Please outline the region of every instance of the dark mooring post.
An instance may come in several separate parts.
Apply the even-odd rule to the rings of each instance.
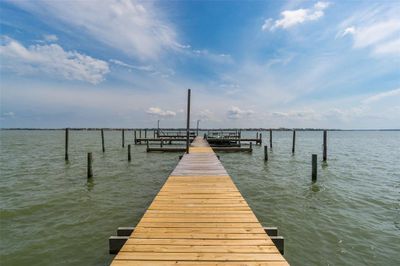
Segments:
[[[147,138],[147,127],[144,132],[144,138]]]
[[[92,154],[91,152],[87,154],[87,178],[91,178],[93,177],[92,162]]]
[[[272,150],[272,129],[270,129],[270,147]]]
[[[131,146],[132,145],[128,144],[128,160],[130,163],[131,159]]]
[[[296,136],[296,132],[297,131],[293,130],[293,135],[292,148],[292,152],[294,155],[295,151],[295,146]]]
[[[105,152],[104,139],[104,131],[105,130],[101,129],[101,133],[102,145],[102,151]]]
[[[259,133],[258,131],[256,134],[256,139],[258,139]]]
[[[69,134],[69,130],[67,127],[65,130],[65,161],[68,161],[69,160],[68,153],[68,148]]]
[[[189,153],[189,143],[190,119],[190,107],[191,93],[191,89],[188,89],[187,107],[187,120],[186,137],[186,153]]]
[[[268,147],[266,144],[264,147],[264,160],[267,161],[268,161]]]
[[[327,159],[327,130],[324,130],[323,135],[323,161],[325,162]]]
[[[137,144],[137,140],[136,142],[137,136],[137,132],[138,131],[134,130],[134,144]]]
[[[316,182],[317,180],[317,154],[312,154],[312,182]]]
[[[125,137],[125,133],[124,135],[125,131],[126,130],[122,129],[122,146],[124,149]]]
[[[259,138],[259,144],[262,145],[262,134],[260,131]]]

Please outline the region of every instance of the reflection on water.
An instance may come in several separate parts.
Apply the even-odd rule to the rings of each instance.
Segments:
[[[261,222],[267,226],[278,226],[280,234],[285,237],[285,256],[292,265],[400,265],[398,250],[400,243],[400,150],[394,148],[400,146],[400,132],[328,132],[328,162],[322,162],[322,132],[297,132],[295,155],[291,151],[292,132],[274,132],[273,149],[268,149],[269,160],[264,162],[264,148],[256,145],[252,154],[242,153],[220,153],[221,160]],[[101,153],[101,140],[99,132],[70,131],[70,162],[64,163],[64,131],[1,131],[0,178],[1,234],[0,248],[2,265],[107,265],[113,257],[108,254],[108,237],[115,234],[117,226],[135,226],[178,161],[179,154],[163,153],[145,153],[145,146],[132,146],[132,161],[127,163],[127,144],[133,144],[133,132],[125,132],[126,146],[121,149],[121,132],[105,131],[106,153]],[[317,183],[311,183],[311,156],[314,152],[319,155]],[[87,152],[93,152],[93,179],[86,179]],[[264,134],[263,144],[269,143],[268,134]],[[242,134],[255,137],[255,132]]]

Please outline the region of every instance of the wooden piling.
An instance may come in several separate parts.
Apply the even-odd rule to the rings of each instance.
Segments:
[[[262,145],[262,133],[260,133],[259,136],[259,144]]]
[[[327,130],[324,130],[323,135],[323,161],[325,162],[327,159]]]
[[[128,160],[130,163],[131,159],[131,146],[132,145],[128,144]]]
[[[68,151],[69,134],[69,130],[67,127],[65,130],[65,161],[68,161],[69,160]]]
[[[268,147],[266,144],[264,147],[264,160],[267,161],[268,161]]]
[[[296,136],[296,132],[297,131],[293,130],[293,134],[292,149],[292,154],[296,153],[295,152],[295,146]]]
[[[122,129],[122,146],[124,149],[125,139],[125,133],[124,135],[125,131],[126,130]]]
[[[270,143],[270,147],[272,150],[272,129],[270,129],[270,141],[269,139]]]
[[[259,132],[257,132],[256,135],[256,139],[260,138],[259,137]]]
[[[147,127],[144,131],[144,137],[147,138]]]
[[[102,152],[105,152],[104,137],[104,131],[105,130],[101,129],[101,133],[102,145]]]
[[[134,143],[137,144],[136,138],[137,140],[137,133],[135,129],[134,131]]]
[[[139,138],[142,138],[142,129],[139,129]]]
[[[316,182],[317,180],[317,154],[312,154],[312,182]]]
[[[189,153],[189,140],[190,122],[190,107],[191,93],[191,89],[188,89],[187,107],[187,117],[186,140],[186,153]]]
[[[92,154],[91,152],[87,154],[87,178],[91,178],[93,177],[92,162]]]

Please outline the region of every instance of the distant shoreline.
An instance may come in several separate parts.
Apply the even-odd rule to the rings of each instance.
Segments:
[[[271,128],[274,131],[294,131],[292,130],[301,131],[321,131],[325,130],[330,131],[400,131],[400,129],[335,129],[313,128]],[[120,131],[123,129],[128,131],[139,130],[157,130],[157,128],[69,128],[69,130],[82,131],[97,131],[101,129],[111,131]],[[238,130],[245,131],[269,131],[270,128],[199,128],[199,131],[234,131]],[[65,130],[65,128],[0,128],[0,130],[9,131],[13,130],[38,131],[56,131]],[[168,131],[186,131],[186,128],[160,128],[161,130]],[[197,128],[191,128],[191,131],[195,131]]]

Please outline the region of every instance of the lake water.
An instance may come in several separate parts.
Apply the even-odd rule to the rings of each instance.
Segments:
[[[322,132],[297,132],[295,156],[291,154],[291,132],[273,132],[273,149],[270,153],[268,163],[263,161],[263,146],[254,146],[254,153],[220,153],[221,161],[263,225],[279,227],[279,234],[285,236],[285,258],[293,265],[400,265],[400,132],[358,131],[348,131],[328,132],[328,163],[322,164]],[[114,235],[118,226],[135,226],[177,163],[179,153],[145,153],[145,145],[132,146],[132,162],[127,162],[127,148],[121,148],[121,131],[105,131],[106,152],[102,154],[100,131],[70,131],[70,161],[66,164],[64,160],[64,131],[0,131],[1,148],[0,157],[0,180],[1,232],[0,239],[1,265],[108,265],[113,257],[108,254],[108,236]],[[86,176],[86,152],[93,152],[94,179],[88,183]],[[318,153],[318,182],[311,184],[311,153]],[[126,142],[133,144],[133,132],[125,132]],[[263,145],[269,143],[269,134],[263,131]],[[255,136],[256,132],[246,132],[241,135]]]

